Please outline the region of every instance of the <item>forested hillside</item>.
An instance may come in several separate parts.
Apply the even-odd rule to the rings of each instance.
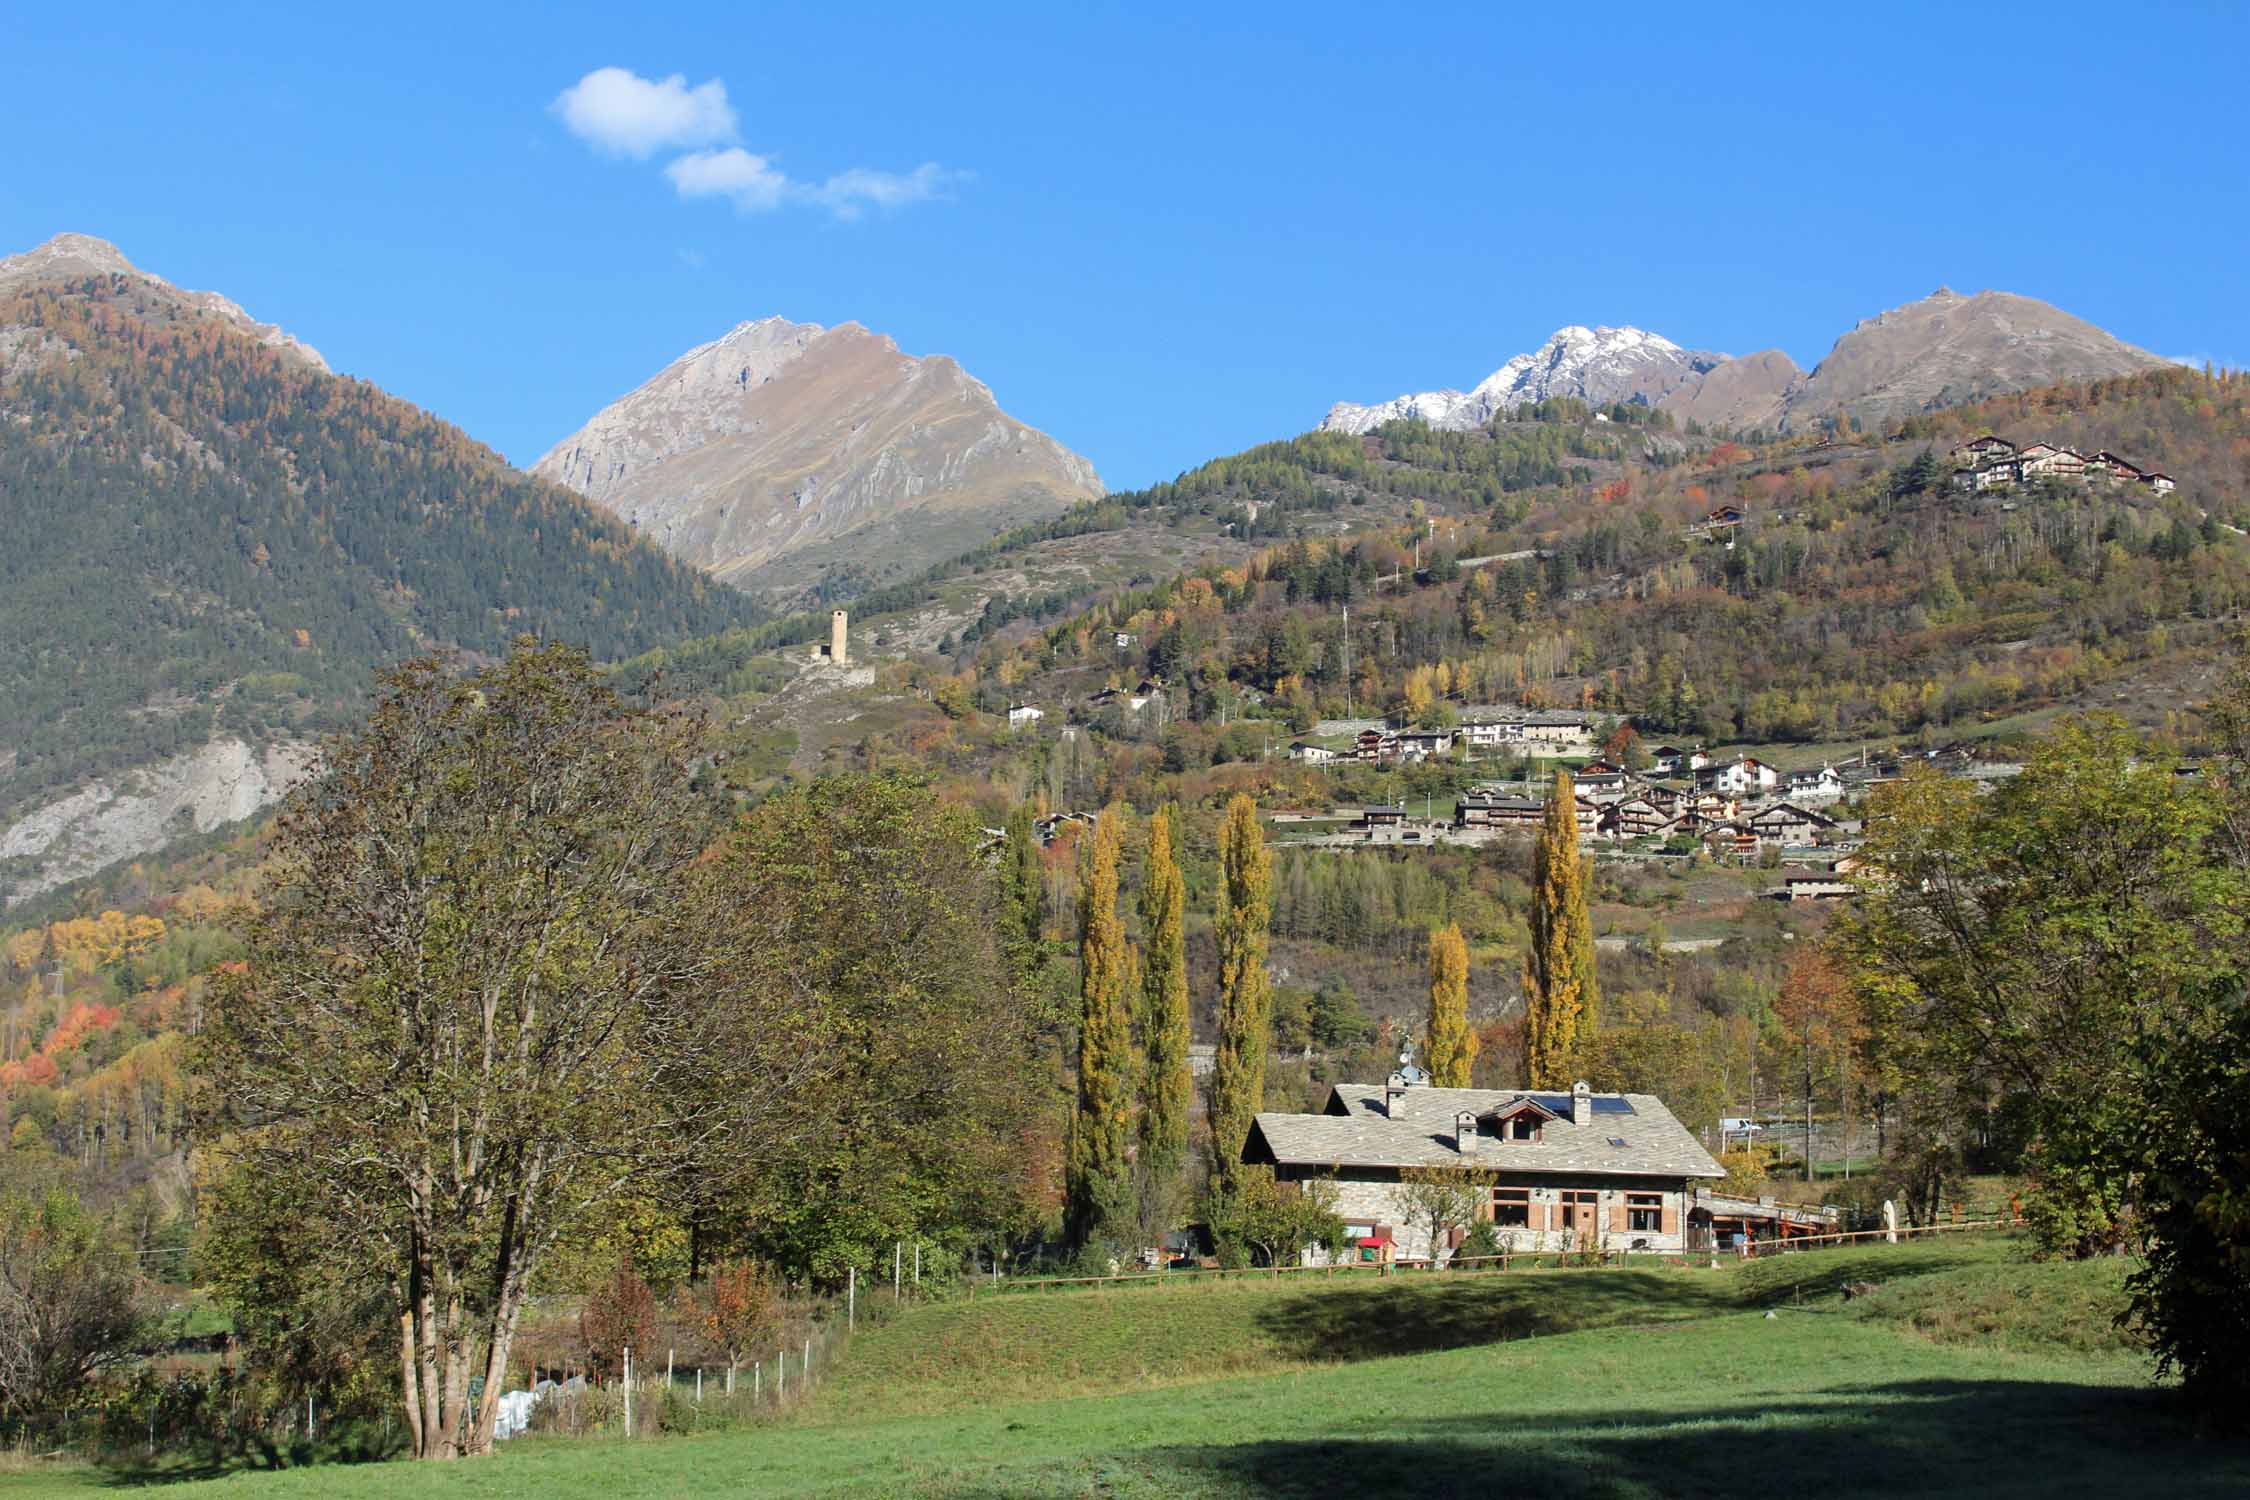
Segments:
[[[601,658],[628,655],[670,639],[719,631],[753,617],[746,600],[676,565],[567,491],[523,476],[457,430],[364,382],[328,376],[149,285],[119,276],[27,289],[0,301],[0,513],[9,535],[0,562],[0,808],[19,809],[102,774],[203,745],[219,729],[257,740],[327,728],[361,701],[376,667],[432,645],[490,654],[523,631],[580,642]]]
[[[1173,684],[1176,719],[1235,717],[1246,693],[1296,728],[1349,707],[1442,720],[1445,700],[1559,702],[1631,716],[1645,731],[1726,740],[1814,742],[1953,730],[2030,708],[2086,701],[2095,690],[2165,683],[2250,602],[2250,380],[2173,371],[2055,389],[1913,420],[1894,432],[1751,447],[1729,442],[1676,444],[1625,460],[1589,458],[1592,473],[1516,491],[1504,482],[1522,453],[1514,423],[1462,434],[1394,423],[1367,439],[1370,453],[1330,454],[1334,439],[1307,439],[1244,456],[1200,503],[1245,505],[1272,496],[1286,529],[1292,502],[1347,505],[1371,488],[1424,500],[1429,520],[1390,535],[1331,540],[1305,533],[1238,566],[1116,595],[1030,635],[980,643],[958,663],[974,683],[997,675],[1017,698],[1051,672],[1145,670]],[[2179,482],[2169,496],[2132,483],[2049,482],[1974,496],[1953,489],[1943,451],[1959,437],[1986,430],[2113,448]],[[1740,523],[1704,524],[1721,505],[1738,508]],[[1122,663],[1112,638],[1122,631],[1135,645]],[[1352,604],[1347,681],[1343,605]]]

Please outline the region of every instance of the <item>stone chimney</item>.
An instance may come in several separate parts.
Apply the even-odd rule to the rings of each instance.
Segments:
[[[833,611],[831,628],[830,657],[835,664],[844,666],[848,661],[848,611],[839,608]]]
[[[1582,1126],[1592,1124],[1592,1098],[1589,1086],[1583,1079],[1573,1084],[1570,1115],[1573,1124]]]
[[[1405,1095],[1409,1086],[1406,1076],[1401,1072],[1393,1072],[1387,1080],[1384,1092],[1384,1112],[1387,1118],[1397,1119],[1403,1117]]]
[[[1479,1148],[1478,1121],[1473,1111],[1461,1110],[1455,1115],[1455,1144],[1458,1153],[1465,1156],[1475,1154]]]

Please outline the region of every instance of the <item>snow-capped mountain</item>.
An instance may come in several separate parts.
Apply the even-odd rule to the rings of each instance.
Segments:
[[[1558,330],[1538,351],[1514,356],[1469,392],[1446,390],[1404,395],[1377,405],[1337,402],[1320,425],[1323,430],[1364,433],[1387,421],[1417,417],[1440,429],[1464,430],[1483,425],[1503,410],[1553,397],[1574,397],[1602,406],[1622,400],[1654,405],[1681,388],[1698,384],[1704,374],[1729,360],[1726,354],[1686,350],[1662,336],[1633,327],[1588,327],[1573,325]]]

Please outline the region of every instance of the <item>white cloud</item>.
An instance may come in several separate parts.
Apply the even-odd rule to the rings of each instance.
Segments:
[[[607,67],[592,71],[554,100],[551,108],[577,136],[604,152],[644,160],[665,148],[681,152],[661,169],[682,199],[721,198],[746,215],[795,206],[821,207],[840,220],[856,220],[871,210],[887,211],[944,197],[970,175],[930,162],[904,173],[854,167],[817,181],[792,179],[769,158],[740,144],[739,121],[720,78],[690,88],[682,74],[652,81],[623,68]]]
[[[645,159],[660,149],[711,146],[736,140],[739,123],[720,79],[691,87],[680,73],[661,80],[645,79],[624,68],[606,67],[594,70],[556,97],[551,106],[573,133],[607,153]]]
[[[904,174],[855,167],[817,183],[794,181],[765,157],[737,146],[682,155],[663,169],[682,198],[720,197],[730,201],[742,213],[766,212],[794,204],[816,205],[844,220],[858,219],[870,208],[889,210],[939,198],[966,175],[929,162]]]
[[[780,206],[793,190],[791,182],[764,157],[736,146],[687,154],[673,161],[663,170],[682,198],[719,196],[729,199],[743,212],[766,211]]]
[[[967,174],[944,169],[935,163],[926,163],[905,174],[855,168],[832,176],[816,187],[808,189],[807,196],[829,208],[839,219],[856,219],[869,207],[892,209],[944,197],[955,183],[966,179]]]

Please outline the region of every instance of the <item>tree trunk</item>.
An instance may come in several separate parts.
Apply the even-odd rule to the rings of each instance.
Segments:
[[[519,1256],[510,1256],[490,1328],[484,1383],[484,1396],[475,1419],[463,1438],[462,1453],[472,1456],[488,1455],[493,1448],[499,1396],[505,1388],[515,1335],[526,1296],[528,1273]]]
[[[468,1355],[462,1317],[463,1300],[457,1289],[449,1289],[445,1307],[442,1343],[445,1379],[445,1413],[441,1436],[443,1451],[437,1456],[451,1458],[462,1455],[468,1416]]]
[[[421,1458],[451,1457],[445,1448],[435,1295],[432,1286],[433,1268],[426,1239],[418,1231],[414,1236],[414,1281],[413,1316],[418,1376],[415,1388],[421,1403],[417,1456]]]
[[[424,1436],[416,1354],[415,1321],[411,1300],[404,1299],[406,1304],[400,1315],[400,1344],[402,1395],[406,1425],[412,1450],[417,1457],[423,1456]]]

